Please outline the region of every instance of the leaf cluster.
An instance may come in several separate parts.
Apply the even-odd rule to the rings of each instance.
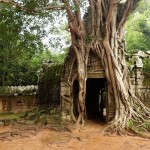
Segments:
[[[1,12],[0,19],[0,31],[1,29],[0,36],[0,84],[1,86],[10,85],[18,85],[35,84],[36,80],[36,70],[38,66],[32,62],[33,57],[41,52],[46,48],[41,41],[43,36],[43,32],[40,27],[39,24],[33,24],[36,22],[31,20],[34,19],[30,16],[27,16],[17,9],[11,6],[4,4],[0,4],[0,14]]]
[[[129,52],[133,52],[137,50],[149,50],[150,48],[150,12],[149,8],[150,6],[150,2],[146,0],[142,0],[137,9],[133,12],[129,18],[129,19],[126,24],[125,29],[126,33],[127,49]]]

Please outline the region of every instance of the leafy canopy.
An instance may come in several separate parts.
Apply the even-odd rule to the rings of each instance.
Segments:
[[[150,8],[150,1],[148,0],[142,0],[138,7],[131,15],[125,26],[125,35],[127,43],[127,50],[130,52],[135,52],[137,50],[144,50],[142,51],[149,50],[150,48]]]

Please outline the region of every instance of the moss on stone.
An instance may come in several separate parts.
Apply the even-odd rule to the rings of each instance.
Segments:
[[[39,101],[40,105],[45,105],[55,103],[59,104],[60,102],[60,88],[61,76],[62,72],[63,64],[53,63],[49,63],[47,64],[43,64],[42,70],[44,71],[42,73],[43,75],[40,80],[38,84],[39,88]]]

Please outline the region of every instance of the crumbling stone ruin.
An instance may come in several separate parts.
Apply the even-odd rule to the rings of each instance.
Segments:
[[[38,78],[38,82],[39,100],[39,106],[43,106],[56,105],[60,105],[60,88],[61,78],[62,66],[64,65],[48,60],[44,60],[43,65],[42,63],[42,68],[37,72]]]
[[[140,98],[144,104],[145,103],[148,106],[150,107],[150,75],[145,74],[143,68],[143,59],[148,58],[150,58],[150,51],[142,52],[144,51],[139,51],[133,55],[131,59],[132,61],[132,65],[131,69],[132,68],[130,76],[132,85],[136,96]]]
[[[100,109],[101,103],[105,103],[105,109],[104,107],[105,112],[102,113],[106,115],[105,116],[107,121],[111,120],[111,118],[113,118],[115,111],[115,105],[111,95],[109,91],[110,90],[105,79],[105,74],[100,62],[96,55],[93,53],[89,53],[87,72],[86,95],[86,99],[85,103],[86,107],[86,113],[88,118],[94,117],[97,116],[99,117],[101,113]],[[77,105],[79,88],[79,84],[76,79],[77,67],[77,65],[75,59],[75,54],[70,50],[67,56],[62,74],[61,85],[61,103],[62,115],[61,113],[62,120],[64,120],[69,121],[74,119],[72,118],[78,116],[77,112]],[[140,98],[143,102],[146,105],[150,107],[150,78],[146,76],[145,75],[143,71],[143,59],[149,57],[150,57],[150,51],[145,52],[139,51],[137,53],[133,55],[130,59],[131,63],[129,67],[130,67],[131,83],[136,96]],[[72,110],[76,116],[71,117],[71,115]],[[145,80],[149,80],[148,84],[143,83]],[[73,72],[71,74],[70,71],[72,67]],[[101,119],[103,119],[104,115],[103,114]]]
[[[0,112],[21,112],[29,110],[34,108],[38,106],[38,87],[33,85],[30,85],[26,86],[10,86],[0,87]]]
[[[76,99],[76,95],[78,91],[78,84],[75,80],[73,87],[69,87],[69,83],[68,85],[67,80],[68,75],[71,79],[75,78],[76,70],[76,66],[71,64],[74,56],[70,53],[66,60],[65,65],[55,63],[51,61],[47,60],[44,61],[41,69],[37,72],[38,78],[38,85],[34,86],[35,85],[24,86],[4,87],[0,87],[0,112],[20,112],[32,109],[36,107],[42,106],[44,105],[48,107],[54,104],[59,107],[61,107],[62,115],[63,120],[71,120],[71,116],[68,115],[71,108],[69,101],[70,99],[69,95],[72,94],[72,99]],[[150,107],[150,76],[145,74],[143,70],[143,60],[150,57],[150,51],[143,52],[139,51],[133,55],[129,59],[130,63],[131,61],[130,68],[130,73],[131,81],[133,88],[133,90],[138,97],[143,101],[143,103]],[[89,78],[87,82],[87,96],[88,98],[87,109],[91,109],[91,104],[90,99],[97,99],[99,94],[101,100],[110,98],[111,100],[111,95],[107,95],[107,90],[109,90],[105,82],[105,76],[103,70],[99,64],[98,66],[98,60],[96,56],[92,52],[89,56],[88,73]],[[107,100],[106,103],[105,115],[109,115],[109,117],[113,116],[114,110],[115,109],[114,105],[110,99],[109,104]],[[74,67],[74,72],[71,74],[69,74],[69,67]],[[89,116],[93,113],[97,113],[89,110],[88,114]],[[96,83],[100,83],[100,87],[95,86]],[[97,107],[97,111],[99,111],[100,107]],[[93,89],[97,90],[96,94]],[[99,102],[97,101],[97,105],[100,105]],[[92,95],[96,95],[93,98]]]

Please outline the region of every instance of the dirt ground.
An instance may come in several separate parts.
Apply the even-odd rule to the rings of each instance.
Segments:
[[[79,128],[73,129],[72,126],[65,127],[57,126],[59,127],[53,126],[48,126],[41,128],[42,127],[28,126],[22,126],[24,125],[9,127],[1,127],[0,130],[0,150],[150,150],[150,140],[133,135],[124,136],[122,137],[115,134],[111,134],[103,132],[105,125],[100,125],[99,123],[91,121],[88,121],[84,127],[83,128]]]

